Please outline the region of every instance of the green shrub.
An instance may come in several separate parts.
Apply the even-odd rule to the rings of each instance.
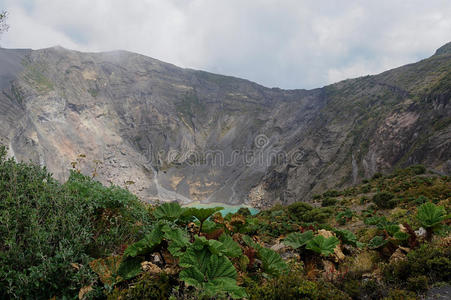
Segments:
[[[298,219],[300,221],[306,222],[310,222],[325,223],[333,214],[335,209],[328,207],[324,208],[315,208],[307,212]]]
[[[247,277],[245,281],[246,290],[251,300],[268,300],[291,299],[306,299],[315,300],[319,299],[338,300],[347,300],[351,298],[343,292],[339,290],[332,284],[323,282],[316,282],[308,280],[304,275],[301,268],[291,267],[290,272],[273,279],[266,281],[262,284]]]
[[[402,290],[394,289],[396,290],[390,290],[390,291],[387,297],[384,298],[384,300],[416,300],[417,298],[417,297],[416,293],[410,291]]]
[[[408,278],[407,283],[407,288],[412,291],[419,292],[423,292],[427,290],[428,288],[428,278],[424,275],[418,275],[420,276],[412,277]]]
[[[313,200],[318,200],[322,198],[323,197],[319,194],[314,194],[312,197]]]
[[[309,211],[313,209],[313,208],[310,204],[303,202],[295,202],[287,207],[288,213],[289,213],[291,217],[300,218],[302,218],[302,215]]]
[[[436,247],[429,244],[423,244],[420,248],[410,251],[407,256],[407,260],[400,261],[387,265],[384,269],[384,276],[386,281],[397,286],[414,290],[414,291],[421,290],[420,286],[424,286],[424,278],[419,278],[419,276],[427,275],[427,282],[431,284],[438,282],[451,282],[451,249]],[[416,278],[410,280],[408,278]]]
[[[433,228],[440,224],[445,218],[446,216],[446,211],[444,207],[435,205],[435,204],[429,202],[421,205],[418,209],[417,215],[417,219],[420,221],[421,225],[427,228]]]
[[[378,281],[371,279],[362,282],[361,291],[361,299],[382,299],[386,292],[385,287],[381,285]]]
[[[366,185],[362,185],[361,188],[361,193],[367,193],[371,192],[371,185],[369,184],[364,184]]]
[[[394,195],[390,193],[386,192],[379,192],[373,196],[372,200],[378,207],[384,209],[393,208],[397,205],[392,202],[390,202],[394,197]]]
[[[383,176],[383,174],[379,172],[377,172],[372,176],[372,180],[382,178]]]
[[[351,220],[354,214],[352,210],[348,209],[344,210],[346,211],[339,212],[336,216],[336,221],[341,225],[345,225],[348,220]]]
[[[347,280],[343,283],[342,288],[344,292],[345,292],[353,298],[353,299],[358,298],[361,292],[360,289],[360,282],[357,280]]]
[[[334,198],[330,198],[328,197],[324,199],[323,198],[321,205],[322,207],[333,206],[338,202],[338,200]]]
[[[425,166],[421,165],[415,165],[408,168],[413,171],[414,174],[418,175],[426,173],[426,169]]]
[[[170,282],[169,276],[161,272],[158,276],[145,273],[144,274],[131,283],[130,283],[128,287],[123,289],[116,288],[108,295],[108,299],[112,300],[121,299],[142,299],[157,300],[161,299],[164,300],[169,298],[171,291],[171,285],[176,284],[174,282]]]
[[[248,207],[242,207],[235,213],[246,217],[251,216],[251,212]]]
[[[326,197],[337,197],[343,194],[342,193],[342,192],[335,190],[330,190],[328,191],[327,191],[321,196]]]
[[[68,181],[63,186],[52,178],[45,168],[30,164],[17,163],[12,159],[6,160],[4,148],[0,153],[0,298],[34,298],[38,295],[42,298],[61,297],[65,296],[74,297],[82,286],[90,285],[96,281],[96,276],[88,266],[89,261],[106,253],[119,252],[123,243],[132,242],[142,234],[135,224],[139,222],[143,225],[149,224],[149,218],[145,208],[138,199],[127,191],[113,186],[108,188],[78,173],[72,173]]]
[[[428,200],[428,198],[422,195],[420,196],[419,197],[415,199],[415,203],[419,205],[420,205],[427,202]]]

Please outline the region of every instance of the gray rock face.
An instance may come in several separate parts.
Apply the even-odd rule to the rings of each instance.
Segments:
[[[236,204],[246,202],[262,208],[276,202],[310,201],[311,195],[327,188],[340,187],[355,183],[378,172],[412,164],[421,163],[442,173],[450,173],[451,111],[449,101],[451,93],[451,53],[442,49],[428,59],[374,76],[368,76],[341,82],[316,90],[292,90],[270,89],[245,80],[177,67],[145,56],[123,51],[103,53],[83,53],[55,47],[36,51],[0,49],[0,142],[9,147],[10,154],[19,160],[31,160],[46,166],[61,181],[68,177],[71,164],[82,153],[87,158],[78,158],[78,166],[86,175],[95,172],[100,182],[126,185],[144,201],[163,200],[218,202]]]

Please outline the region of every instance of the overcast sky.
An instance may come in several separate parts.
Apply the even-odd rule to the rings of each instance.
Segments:
[[[0,46],[8,48],[42,48],[57,45],[67,48],[85,51],[98,51],[123,49],[140,53],[181,66],[245,78],[270,87],[295,88],[314,88],[348,78],[376,73],[430,56],[440,46],[451,40],[451,0],[379,0],[375,1],[275,0],[105,0],[0,0],[0,9],[8,9],[10,30],[0,38]]]

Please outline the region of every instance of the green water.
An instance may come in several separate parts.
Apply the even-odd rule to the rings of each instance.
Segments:
[[[229,213],[233,213],[237,212],[240,208],[245,207],[249,209],[252,215],[256,215],[259,211],[258,209],[244,205],[229,205],[221,203],[214,203],[216,202],[208,203],[200,203],[196,201],[189,204],[185,205],[185,207],[208,208],[217,207],[224,207],[224,209],[220,211],[223,216],[227,215]]]

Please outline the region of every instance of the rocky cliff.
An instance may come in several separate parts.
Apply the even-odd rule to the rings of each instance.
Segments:
[[[275,202],[309,201],[312,195],[325,189],[357,183],[374,174],[413,164],[424,164],[440,173],[451,173],[451,43],[441,48],[430,58],[376,75],[352,79],[314,90],[292,90],[270,89],[246,80],[182,68],[131,52],[83,53],[56,47],[34,51],[0,49],[0,143],[7,145],[12,156],[19,160],[31,160],[46,166],[60,180],[67,178],[72,163],[81,153],[87,158],[78,158],[78,168],[87,173],[95,172],[98,180],[127,186],[145,201],[162,200],[178,200],[184,202],[195,200],[235,204],[245,202],[258,206],[268,206]]]

